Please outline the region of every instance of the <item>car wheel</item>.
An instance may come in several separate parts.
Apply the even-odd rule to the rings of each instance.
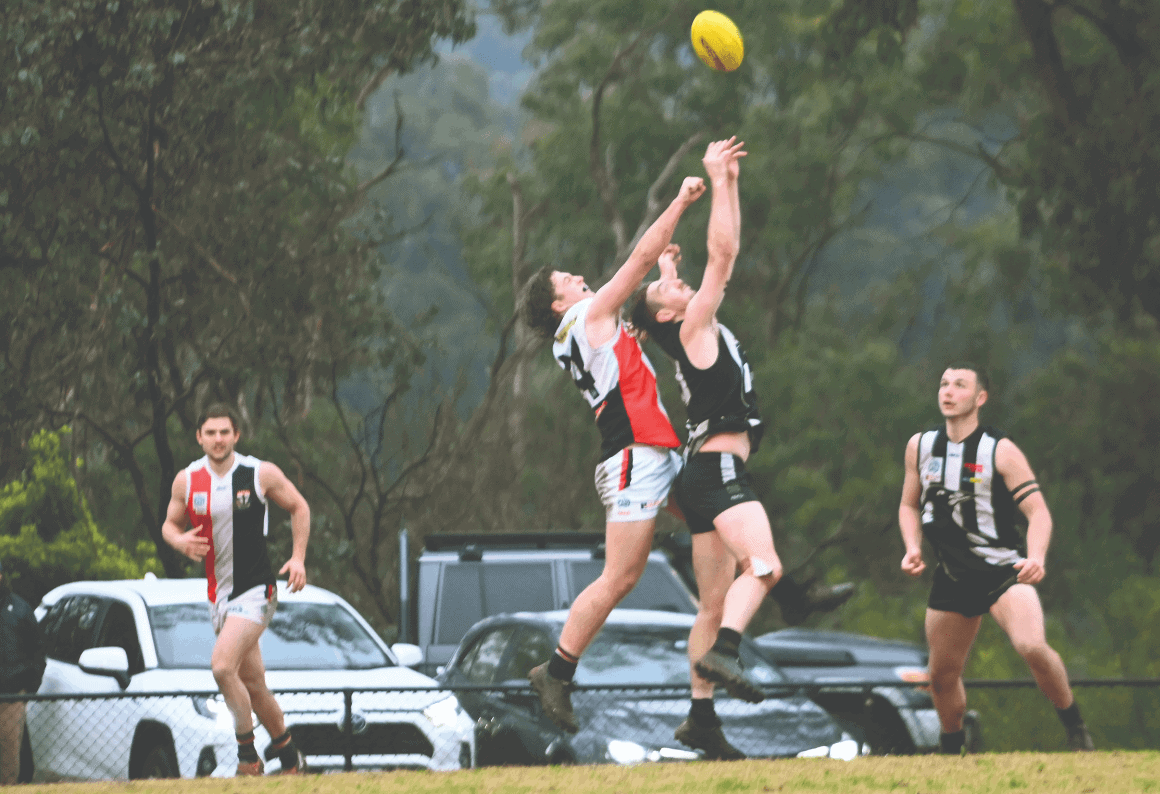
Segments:
[[[165,742],[158,742],[151,746],[143,756],[136,778],[141,779],[152,779],[175,778],[180,777],[174,749]]]

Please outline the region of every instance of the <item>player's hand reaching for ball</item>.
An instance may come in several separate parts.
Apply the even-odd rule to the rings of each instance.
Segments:
[[[901,568],[903,572],[912,577],[919,577],[925,569],[925,564],[922,558],[922,553],[920,548],[906,553],[901,563]]]
[[[279,575],[288,574],[287,578],[290,592],[294,593],[303,589],[307,583],[304,565],[302,561],[293,557],[285,563],[279,571]]]
[[[684,202],[686,206],[690,205],[696,201],[705,191],[706,187],[702,178],[690,176],[684,179],[677,198],[680,201]]]
[[[747,154],[743,149],[744,142],[737,141],[735,136],[725,140],[711,142],[708,146],[702,161],[710,180],[716,181],[732,178],[736,179],[739,169],[737,160]]]
[[[668,244],[658,259],[658,265],[662,279],[677,277],[677,268],[681,260],[681,255],[679,245],[675,244]]]
[[[1025,584],[1036,584],[1043,580],[1046,573],[1044,561],[1035,559],[1029,557],[1016,562],[1013,567],[1018,571],[1017,582]]]
[[[178,535],[172,543],[175,549],[188,558],[197,562],[203,561],[208,553],[210,546],[208,539],[199,534],[202,529],[195,527]]]

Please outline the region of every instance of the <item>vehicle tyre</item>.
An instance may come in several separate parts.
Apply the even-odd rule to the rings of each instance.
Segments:
[[[158,741],[146,750],[137,771],[136,779],[159,779],[176,778],[180,776],[174,749],[170,743],[163,741]]]

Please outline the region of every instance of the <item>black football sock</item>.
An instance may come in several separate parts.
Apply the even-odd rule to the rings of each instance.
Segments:
[[[695,724],[712,727],[722,725],[715,711],[713,698],[709,698],[693,698],[691,701],[690,717]]]
[[[548,667],[548,672],[552,677],[565,682],[572,682],[578,662],[578,657],[574,656],[558,646],[550,659]]]
[[[739,647],[742,635],[735,630],[721,626],[714,644],[712,650],[734,659],[739,658]]]
[[[965,742],[965,728],[958,731],[949,733],[944,732],[940,733],[939,742],[939,753],[944,754],[961,755]]]
[[[259,761],[254,742],[255,738],[254,733],[252,730],[242,734],[236,734],[238,745],[238,759],[240,763],[254,763]]]
[[[1056,709],[1058,715],[1061,721],[1066,728],[1074,728],[1080,725],[1083,721],[1079,710],[1078,703],[1073,700],[1072,705],[1064,709]]]

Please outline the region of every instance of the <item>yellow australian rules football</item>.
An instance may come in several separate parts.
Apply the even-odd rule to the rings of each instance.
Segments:
[[[739,30],[732,20],[720,12],[712,10],[704,10],[696,16],[691,27],[691,39],[694,50],[701,61],[714,70],[727,72],[737,69],[742,61],[744,53],[743,41]]]

